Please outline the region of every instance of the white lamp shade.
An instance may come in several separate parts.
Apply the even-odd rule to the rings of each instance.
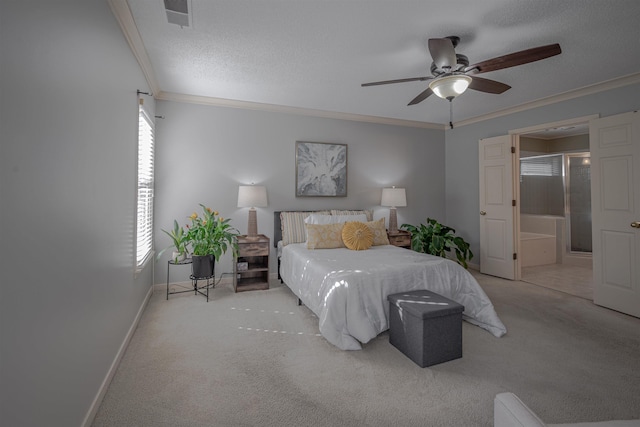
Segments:
[[[239,186],[238,197],[238,207],[267,207],[267,196],[266,187],[262,186],[255,186]]]
[[[451,75],[449,76],[441,77],[434,80],[429,84],[430,89],[439,97],[445,99],[452,99],[466,91],[472,80],[472,78],[466,75]]]
[[[404,188],[397,188],[394,187],[390,188],[383,188],[382,192],[381,203],[382,206],[395,207],[403,207],[407,206],[406,201],[406,193]]]

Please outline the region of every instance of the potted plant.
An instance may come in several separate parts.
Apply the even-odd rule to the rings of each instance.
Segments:
[[[210,277],[214,275],[214,270],[215,262],[231,247],[235,253],[237,245],[234,238],[240,233],[230,225],[230,219],[224,219],[217,214],[219,213],[201,204],[200,205],[203,209],[203,213],[201,217],[195,212],[189,217],[191,220],[191,225],[187,225],[186,241],[191,246],[192,270],[193,276],[197,278]]]
[[[473,254],[470,250],[470,245],[461,237],[455,235],[455,229],[444,225],[440,223],[435,219],[427,218],[427,225],[421,224],[417,227],[409,224],[404,224],[400,227],[410,232],[412,237],[411,242],[412,249],[415,251],[443,257],[446,257],[447,252],[454,251],[458,263],[466,269],[468,267],[467,262],[473,258]]]
[[[173,245],[167,247],[161,250],[157,255],[157,259],[159,259],[165,251],[171,248],[174,248],[171,259],[175,262],[179,262],[184,260],[188,256],[187,240],[187,236],[185,231],[183,227],[179,226],[177,221],[174,219],[174,227],[172,231],[161,230],[166,234],[172,239]]]

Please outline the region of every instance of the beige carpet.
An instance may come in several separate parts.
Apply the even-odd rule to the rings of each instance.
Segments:
[[[509,333],[498,339],[481,329],[463,321],[463,358],[422,370],[388,343],[388,334],[382,334],[359,351],[340,351],[318,336],[317,320],[305,306],[296,306],[296,299],[285,286],[275,284],[270,290],[236,294],[228,287],[216,288],[209,303],[202,297],[184,293],[166,300],[163,290],[154,294],[98,412],[93,426],[492,426],[493,418],[492,400],[497,392],[509,391],[516,393],[547,422],[595,421],[617,418],[640,418],[640,320],[592,305],[591,301],[521,282],[512,282],[475,274],[492,300]]]

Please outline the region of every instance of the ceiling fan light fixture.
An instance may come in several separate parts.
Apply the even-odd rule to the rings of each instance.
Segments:
[[[466,75],[460,74],[451,75],[438,78],[429,83],[429,87],[438,97],[450,100],[463,93],[464,93],[469,86],[472,80],[472,78]]]

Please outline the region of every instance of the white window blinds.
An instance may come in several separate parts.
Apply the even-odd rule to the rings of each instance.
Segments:
[[[137,211],[136,234],[136,271],[140,271],[146,262],[152,255],[153,233],[153,209],[154,187],[154,126],[152,121],[140,102],[139,109],[138,159],[137,174]]]
[[[520,162],[521,170],[521,176],[552,176],[554,177],[563,176],[563,156],[559,154],[557,155],[548,155],[525,158],[522,158]]]

